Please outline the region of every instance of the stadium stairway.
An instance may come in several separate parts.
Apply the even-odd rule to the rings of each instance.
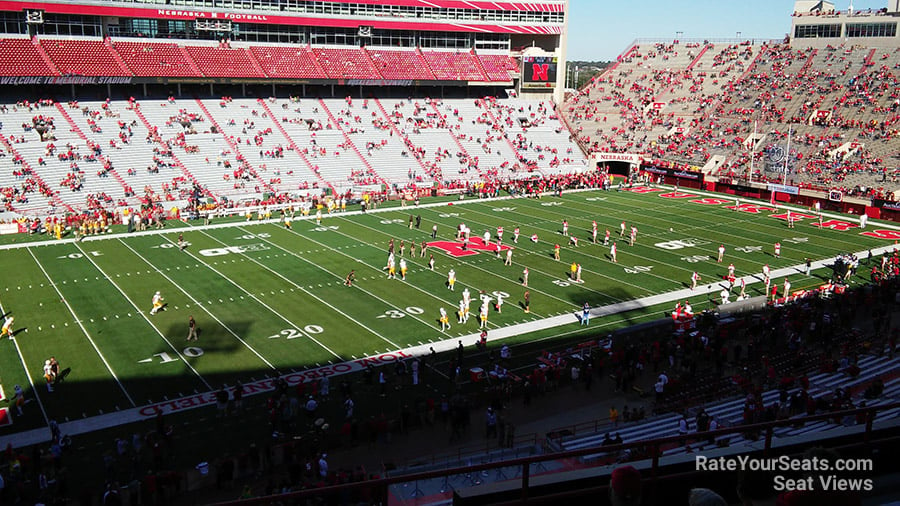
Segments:
[[[204,195],[211,198],[215,201],[219,200],[217,196],[212,192],[195,177],[184,163],[178,157],[173,149],[171,152],[171,158],[176,167],[180,170],[184,177],[193,184],[202,188]],[[144,126],[148,132],[154,131],[151,124],[143,113],[139,104],[136,104],[134,110],[136,116]],[[168,146],[161,135],[156,139],[156,143],[163,149],[168,149]]]
[[[342,136],[347,146],[354,152],[365,168],[367,173],[374,175],[378,179],[381,184],[389,185],[388,181],[381,177],[374,168],[362,154],[358,148],[336,118],[327,104],[325,99],[319,99],[319,103],[326,114],[334,129],[338,131]],[[332,106],[338,105],[337,101],[331,100]]]
[[[233,136],[228,135],[207,107],[203,100],[195,97],[195,101],[205,116],[210,122],[213,127],[220,133],[234,154],[239,165],[244,168],[254,177],[261,188],[268,192],[275,193],[275,190],[271,184],[263,179],[256,168],[250,163],[248,158],[242,153],[240,147]],[[228,106],[221,108],[224,110]]]
[[[70,126],[72,132],[73,132],[86,144],[90,141],[79,126],[74,121],[68,112],[59,101],[55,101],[55,105],[58,111]],[[114,180],[120,184],[122,192],[121,198],[125,198],[129,187],[122,177],[118,173],[113,166],[110,166],[106,172],[112,175]],[[107,162],[109,159],[102,155],[97,156],[99,157],[101,163]],[[133,198],[131,203],[137,203]],[[101,143],[101,149],[103,149],[102,145]]]
[[[40,187],[45,188],[47,199],[52,206],[57,206],[65,208],[69,212],[74,213],[75,211],[72,207],[61,199],[58,191],[52,189],[44,180],[38,172],[34,170],[25,157],[20,154],[18,150],[14,147],[5,136],[0,135],[0,141],[6,148],[7,152],[15,158],[20,157],[21,165],[35,180]]]
[[[312,165],[306,157],[301,151],[293,139],[285,129],[264,99],[258,99],[257,102],[265,112],[265,115],[285,139],[288,143],[288,147],[286,151],[295,155],[299,158],[307,172],[301,174],[297,177],[310,176],[314,179],[319,181],[320,185],[329,187],[334,193],[335,189],[331,183],[322,178],[321,174],[312,170]],[[298,167],[293,170],[300,170]],[[290,162],[289,157],[286,161]]]
[[[31,42],[41,59],[47,66],[50,70],[54,71],[54,75],[60,75],[62,74],[57,66],[46,52],[41,45],[39,40],[35,37],[31,38]]]
[[[392,117],[386,110],[382,101],[376,97],[372,99],[376,105],[381,114],[382,119],[387,123],[392,131],[397,137],[397,138],[402,140],[406,149],[401,151],[401,159],[406,157],[414,159],[421,170],[426,174],[428,171],[425,165],[414,150],[409,149],[411,142],[408,136],[397,127],[397,121],[402,120],[403,116],[402,115],[398,118]],[[406,152],[406,156],[402,154]]]
[[[184,59],[189,65],[193,72],[198,76],[205,76],[195,60],[193,59],[185,46],[179,45],[178,50],[182,55]]]
[[[838,387],[847,390],[858,390],[878,377],[889,377],[890,381],[885,381],[885,391],[879,399],[867,405],[873,406],[900,400],[900,378],[896,377],[900,370],[900,364],[885,355],[880,357],[866,355],[859,360],[860,374],[854,378],[841,372],[817,374],[809,377],[810,383],[809,396],[816,397],[832,394]],[[571,450],[600,446],[606,433],[617,433],[627,442],[678,435],[678,422],[681,416],[675,413],[656,417],[630,425],[608,426],[595,433],[579,436],[572,436],[549,442],[552,448],[559,450]],[[745,398],[739,397],[733,399],[705,406],[705,411],[717,420],[721,427],[741,425]],[[832,421],[820,421],[801,427],[783,427],[776,429],[775,436],[781,438],[827,431],[843,425]],[[780,394],[779,389],[769,389],[762,394],[763,406],[769,406],[778,401]],[[584,463],[598,462],[607,456],[604,451],[582,457]],[[728,441],[731,446],[750,442],[740,435],[732,435]],[[900,410],[893,410],[879,415],[879,420],[900,416]],[[685,452],[686,448],[677,446],[666,450],[665,455]],[[689,430],[695,435],[694,419],[689,415]],[[794,388],[788,391],[789,396],[800,389]],[[860,400],[857,394],[856,399],[858,405]]]
[[[690,62],[686,68],[686,70],[691,70],[701,61],[703,57],[713,46],[712,44],[704,44],[702,48],[695,58]]]

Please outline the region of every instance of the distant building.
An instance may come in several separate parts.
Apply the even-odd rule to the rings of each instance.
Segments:
[[[898,36],[898,23],[900,23],[900,0],[888,0],[886,8],[874,10],[854,10],[851,2],[845,10],[836,10],[834,2],[810,0],[797,0],[795,3],[790,37],[792,47],[812,47],[821,48],[843,44],[858,45],[875,48],[893,48],[900,47],[900,36]]]

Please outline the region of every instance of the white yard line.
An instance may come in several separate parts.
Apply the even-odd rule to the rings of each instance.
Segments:
[[[597,257],[585,252],[592,246],[597,246],[608,251],[608,247],[587,242],[583,247],[577,248],[569,248],[567,244],[564,250],[561,244],[561,251],[573,252],[579,255],[588,257],[604,264],[614,264],[604,257]],[[589,273],[608,280],[617,285],[628,285],[641,291],[646,293],[647,290],[642,286],[627,282],[615,277],[590,269],[584,269],[583,272]],[[624,300],[611,297],[608,293],[588,288],[583,284],[579,285],[583,290],[590,291],[612,298],[618,301]],[[568,240],[568,237],[559,235],[557,231],[539,227],[532,225],[528,225],[539,230],[546,230],[555,237],[561,237]],[[545,253],[523,250],[524,254],[534,255],[544,258]],[[546,243],[549,246],[556,243],[552,241],[540,240],[539,238],[538,244]],[[620,249],[617,254],[623,254],[627,253],[627,249]],[[535,216],[522,213],[514,213],[534,218]],[[476,210],[471,210],[479,214],[486,215],[486,213]],[[623,269],[628,266],[623,263],[618,263]],[[650,276],[662,279],[667,279],[654,275],[649,273]],[[560,262],[561,265],[568,265],[568,262]],[[485,222],[475,221],[485,226]]]
[[[163,341],[167,343],[170,348],[198,378],[209,390],[213,390],[211,386],[203,377],[187,360],[183,355],[161,331],[153,324],[149,318],[131,298],[113,281],[112,277],[105,273],[91,257],[88,253],[83,250],[80,245],[76,243],[75,246],[90,263],[111,283],[145,321],[150,325]]]
[[[293,328],[302,330],[303,326],[295,323],[259,299],[258,297],[202,259],[193,254],[189,250],[185,250],[190,256],[215,273],[223,279],[227,281],[288,324]],[[305,333],[309,339],[318,345],[323,349],[340,360],[342,357],[324,344],[307,333]],[[222,245],[223,243],[205,232],[201,232]],[[174,245],[175,243],[165,237],[163,238]],[[251,257],[250,260],[256,262]]]
[[[45,422],[49,428],[49,419],[29,370],[25,361],[24,356],[19,345],[16,337],[11,335],[8,339],[13,341],[14,345],[30,386],[40,409]],[[0,303],[0,316],[5,315],[6,311]],[[12,405],[10,402],[10,410],[12,410]],[[12,328],[9,332],[13,332]]]
[[[196,306],[201,308],[206,313],[229,333],[240,342],[270,368],[277,371],[277,368],[251,346],[242,338],[212,313],[207,307],[203,305],[194,297],[182,288],[180,284],[173,281],[170,277],[131,247],[120,239],[120,242],[134,254],[143,260],[146,264],[152,267],[155,271],[188,297]]]
[[[458,302],[448,301],[411,283],[407,283],[408,286],[438,301],[443,304],[447,304],[452,310],[457,307]],[[290,232],[310,242],[316,243],[321,246],[346,257],[353,258],[342,251],[331,247],[323,243],[303,235],[291,228]],[[308,260],[276,244],[275,246],[290,253],[315,267],[325,271],[332,275],[337,276],[334,273],[312,263]],[[393,308],[397,306],[389,302],[373,293],[358,286],[355,287],[374,298],[384,303]],[[425,325],[430,329],[435,330],[436,326],[421,318],[417,315],[409,314],[409,316]],[[356,260],[383,277],[383,270],[373,265],[365,263],[358,259]],[[494,328],[499,328],[498,324],[488,322]],[[447,315],[455,314],[455,310]],[[338,233],[345,236],[347,234]],[[456,293],[454,290],[450,293]]]
[[[539,320],[518,324],[491,330],[490,342],[524,334],[579,323],[579,329],[556,335],[563,335],[606,326],[606,322],[580,329],[580,311]],[[99,430],[123,424],[149,419],[148,415],[140,413],[143,408],[139,407],[60,424],[64,434],[75,435]],[[684,299],[692,291],[685,289],[676,291],[594,308],[590,311],[592,318],[610,315]],[[446,352],[456,349],[458,339],[474,345],[480,338],[480,333],[476,332],[458,338],[442,340],[411,347],[401,350],[405,356],[429,356],[432,347],[436,352]],[[19,447],[48,441],[49,437],[45,428],[0,436],[0,448],[11,442]],[[784,276],[806,267],[799,264],[793,266],[771,271],[772,278]],[[754,276],[746,276],[748,284],[761,281]],[[879,251],[892,251],[893,245],[878,248]],[[820,261],[812,265],[821,267],[825,261]],[[331,375],[343,374],[332,369]],[[202,405],[192,404],[194,408]]]
[[[529,287],[524,287],[516,281],[505,278],[494,272],[480,267],[472,263],[465,261],[465,257],[452,257],[439,248],[433,248],[440,253],[444,254],[448,259],[452,259],[461,264],[481,271],[487,274],[498,278],[507,283],[513,283],[521,288],[533,291],[567,304],[571,304],[571,302],[548,293]],[[388,232],[382,231],[354,221],[353,225],[363,227],[382,235],[393,236]],[[337,233],[346,237],[350,238],[379,250],[378,246],[372,243],[360,241],[356,238],[344,233],[335,231]],[[425,263],[420,263],[415,259],[420,257],[416,257],[412,259],[412,263],[423,268],[427,267]],[[443,271],[436,268],[433,272],[443,275]],[[540,271],[536,271],[542,273],[553,279],[558,279]],[[488,251],[484,251],[484,255],[493,256]],[[530,313],[536,316],[540,317],[540,313]],[[513,266],[521,266],[525,264],[513,264]]]
[[[53,287],[60,299],[65,305],[79,327],[94,349],[97,354],[132,406],[137,406],[131,397],[89,333],[83,325],[81,320],[58,288],[56,284],[52,279],[41,263],[30,249],[26,249],[29,253],[47,279],[51,287]]]

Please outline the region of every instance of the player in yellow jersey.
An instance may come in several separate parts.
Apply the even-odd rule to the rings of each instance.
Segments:
[[[489,308],[488,304],[485,300],[480,308],[480,315],[479,313],[480,324],[479,328],[483,329],[487,327],[488,320]]]
[[[159,291],[157,291],[152,298],[152,308],[150,312],[151,316],[152,315],[156,314],[159,310],[163,308],[164,304],[164,299]]]
[[[390,279],[395,279],[396,277],[396,265],[393,259],[394,258],[390,258],[388,264],[388,274],[387,278]]]
[[[446,331],[450,328],[449,319],[445,309],[442,306],[440,309],[440,316],[439,320],[441,324],[442,331]]]
[[[0,327],[0,337],[7,336],[12,339],[14,333],[12,328],[14,320],[14,316],[7,316],[4,321],[1,329]]]

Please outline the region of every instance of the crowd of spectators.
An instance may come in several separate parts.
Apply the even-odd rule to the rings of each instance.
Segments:
[[[563,106],[581,143],[591,152],[627,152],[699,167],[715,162],[708,170],[716,176],[743,177],[750,173],[751,158],[746,149],[753,147],[753,178],[766,181],[765,147],[774,143],[786,145],[789,130],[792,149],[798,153],[793,181],[822,189],[833,189],[876,198],[892,198],[893,188],[885,184],[899,179],[891,161],[899,155],[894,141],[900,132],[900,50],[873,51],[855,46],[828,46],[823,49],[795,49],[786,44],[745,44],[709,48],[712,59],[704,55],[696,64],[669,68],[667,60],[660,58],[660,45],[645,49],[634,45],[613,68],[596,78]]]

